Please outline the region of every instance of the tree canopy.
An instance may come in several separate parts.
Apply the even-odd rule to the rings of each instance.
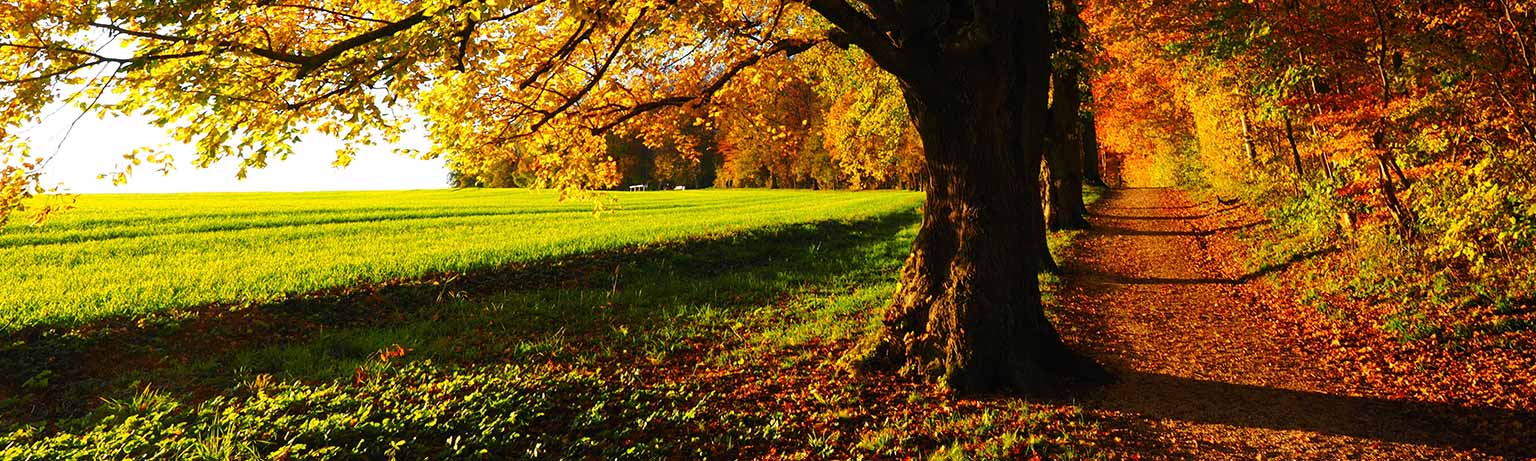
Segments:
[[[857,48],[841,49],[825,42],[795,56],[771,56],[740,73],[737,80],[714,95],[705,108],[684,111],[694,116],[670,118],[677,126],[651,126],[651,141],[634,134],[606,135],[608,154],[618,166],[617,181],[590,183],[591,188],[616,187],[645,183],[663,185],[840,189],[919,188],[922,171],[922,145],[906,109],[899,82]],[[451,163],[456,185],[509,186],[538,184],[530,165],[496,158],[455,159]]]
[[[0,124],[12,128],[63,97],[105,113],[144,115],[196,149],[197,165],[233,158],[249,168],[292,154],[293,144],[309,131],[336,136],[348,143],[337,155],[344,164],[361,144],[393,141],[411,124],[409,108],[420,114],[434,142],[430,156],[528,158],[555,183],[578,185],[614,174],[601,160],[600,134],[622,129],[655,138],[668,133],[647,130],[707,101],[743,69],[771,55],[801,52],[824,38],[826,28],[798,4],[785,2],[521,1],[327,2],[16,2],[1,9],[0,65],[7,103]],[[62,85],[80,89],[70,93],[57,91]]]

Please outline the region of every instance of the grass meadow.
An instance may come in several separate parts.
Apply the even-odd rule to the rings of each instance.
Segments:
[[[7,316],[13,327],[0,351],[0,452],[0,459],[895,459],[1096,459],[1110,434],[1074,405],[1006,399],[956,401],[927,383],[857,372],[848,362],[880,320],[917,229],[921,194],[902,192],[702,191],[620,194],[614,210],[594,216],[591,202],[561,202],[543,192],[486,190],[377,193],[247,194],[82,197],[78,209],[43,227],[7,230],[3,258],[52,268],[4,266],[31,289],[6,288]],[[16,309],[13,299],[28,299],[39,311]]]
[[[13,225],[0,234],[0,279],[11,281],[0,286],[0,333],[36,326],[77,326],[91,321],[208,304],[260,304],[302,293],[436,273],[477,271],[501,265],[636,245],[723,234],[772,225],[877,216],[916,206],[921,195],[907,192],[696,191],[614,194],[612,201],[559,200],[556,192],[492,189],[390,192],[80,195],[75,209],[40,227]],[[606,210],[595,214],[597,204],[608,205]]]

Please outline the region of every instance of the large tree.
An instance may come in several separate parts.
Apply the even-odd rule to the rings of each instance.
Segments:
[[[920,229],[869,364],[885,364],[937,378],[959,392],[1031,391],[1050,387],[1066,375],[1101,377],[1103,371],[1066,348],[1043,313],[1035,274],[1044,246],[1035,233],[1022,232],[1040,212],[1037,174],[1046,137],[1050,45],[1046,0],[702,0],[420,0],[187,0],[163,2],[65,0],[0,4],[0,95],[7,103],[0,114],[0,126],[13,127],[62,97],[92,103],[97,111],[146,115],[196,147],[199,165],[233,157],[249,168],[289,155],[300,136],[312,130],[348,140],[337,161],[345,162],[356,145],[391,140],[413,126],[406,114],[420,113],[434,144],[430,155],[513,159],[531,166],[549,184],[572,187],[612,178],[616,171],[604,152],[603,136],[615,131],[653,139],[706,105],[714,95],[768,56],[795,54],[824,42],[861,48],[898,80],[925,149],[927,199]]]

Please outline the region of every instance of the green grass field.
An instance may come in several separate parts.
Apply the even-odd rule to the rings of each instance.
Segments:
[[[95,320],[216,303],[247,304],[268,302],[295,294],[442,272],[474,271],[506,264],[655,242],[716,235],[780,224],[877,216],[915,207],[922,195],[909,192],[844,192],[716,190],[610,194],[607,211],[594,215],[594,201],[559,201],[555,192],[520,190],[446,190],[438,191],[231,194],[81,195],[75,208],[40,227],[14,225],[0,233],[0,293],[0,333],[36,326],[75,326]]]
[[[918,192],[697,191],[618,194],[617,209],[594,217],[591,202],[559,202],[548,192],[478,190],[421,192],[90,196],[44,228],[12,228],[2,234],[5,270],[25,287],[5,286],[9,327],[34,326],[0,338],[0,459],[292,459],[1029,459],[1102,459],[1097,447],[1113,436],[1087,412],[1070,404],[1009,399],[957,401],[932,385],[893,375],[855,373],[849,362],[877,329],[920,221]],[[1072,234],[1060,233],[1051,242],[1059,251]],[[28,299],[34,310],[11,307],[15,299]],[[437,271],[457,273],[398,281]]]

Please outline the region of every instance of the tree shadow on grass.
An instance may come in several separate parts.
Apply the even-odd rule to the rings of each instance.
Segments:
[[[301,294],[282,301],[256,305],[212,305],[95,322],[74,328],[31,328],[8,336],[0,348],[0,418],[15,420],[52,419],[77,415],[136,381],[154,382],[156,388],[212,396],[237,383],[237,372],[271,373],[296,379],[330,379],[384,347],[399,343],[418,350],[415,354],[448,362],[545,358],[578,341],[624,351],[686,347],[695,334],[729,333],[729,321],[761,306],[772,305],[798,290],[836,289],[887,282],[911,245],[906,235],[920,219],[915,210],[861,220],[790,225],[515,264],[476,272],[431,274],[415,278]],[[680,324],[707,315],[710,325]]]
[[[1151,419],[1164,419],[1278,430],[1296,430],[1397,443],[1405,443],[1479,451],[1514,459],[1536,456],[1536,444],[1531,444],[1520,428],[1536,427],[1536,413],[1498,408],[1460,406],[1452,404],[1345,396],[1197,379],[1136,371],[1119,371],[1120,385],[1130,390],[1117,393],[1125,397],[1108,400],[1091,400],[1084,402],[1086,406],[1137,413]]]

